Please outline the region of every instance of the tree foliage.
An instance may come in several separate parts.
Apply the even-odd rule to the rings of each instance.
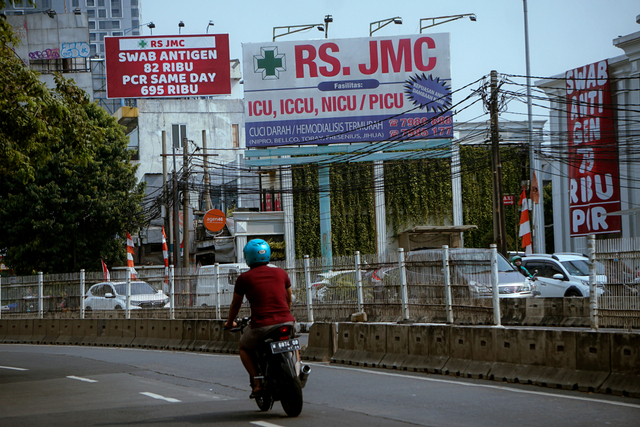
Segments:
[[[51,90],[38,80],[38,74],[30,70],[5,47],[0,53],[0,135],[0,248],[6,250],[5,262],[19,274],[28,274],[38,271],[50,273],[76,271],[80,269],[99,270],[101,257],[110,264],[121,262],[127,257],[123,238],[127,231],[137,228],[143,221],[140,205],[144,190],[143,185],[136,182],[135,167],[131,165],[126,136],[117,121],[94,103],[90,103],[87,94],[61,75],[55,75],[56,89]]]

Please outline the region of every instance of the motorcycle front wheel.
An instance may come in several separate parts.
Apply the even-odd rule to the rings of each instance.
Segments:
[[[283,408],[286,414],[290,417],[297,417],[301,413],[303,405],[302,387],[299,378],[295,377],[290,379],[282,391],[281,402]]]

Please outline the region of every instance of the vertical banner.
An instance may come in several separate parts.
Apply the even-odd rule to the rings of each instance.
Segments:
[[[620,210],[620,196],[618,150],[614,126],[614,120],[608,71],[608,62],[605,60],[566,72],[567,125],[568,129],[568,157],[570,188],[571,237],[584,236],[590,234],[605,234],[621,232],[620,216],[606,214]]]

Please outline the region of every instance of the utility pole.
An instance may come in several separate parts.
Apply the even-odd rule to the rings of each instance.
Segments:
[[[490,119],[491,133],[492,153],[491,157],[492,161],[493,207],[493,220],[494,240],[497,246],[498,251],[505,256],[507,255],[506,233],[505,212],[503,200],[502,175],[502,167],[500,158],[499,143],[498,108],[498,100],[497,71],[491,71],[490,82],[491,91],[490,100]]]
[[[210,185],[208,169],[208,157],[207,145],[206,130],[202,130],[202,140],[204,156],[203,163],[204,178],[205,188],[205,207],[207,211],[212,210],[212,205],[210,191]]]
[[[164,227],[168,234],[168,241],[171,246],[173,242],[172,237],[173,231],[171,225],[171,217],[169,207],[169,200],[167,192],[166,193],[168,178],[167,151],[166,146],[166,131],[162,130],[162,147],[163,181],[163,189],[166,189],[163,193],[163,203],[162,208],[163,210],[162,215],[164,223]],[[175,265],[175,259],[172,264]]]
[[[183,165],[184,173],[183,175],[185,180],[184,184],[183,205],[183,267],[188,269],[190,260],[189,247],[189,206],[190,202],[189,191],[189,170],[188,147],[188,142],[187,138],[184,138]]]
[[[173,256],[174,266],[179,267],[179,246],[180,248],[179,239],[179,207],[178,184],[177,174],[176,159],[176,148],[174,145],[173,150],[173,175],[172,179],[173,183],[173,199],[174,197],[173,206]]]

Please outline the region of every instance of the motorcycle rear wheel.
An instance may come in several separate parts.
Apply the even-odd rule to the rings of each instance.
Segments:
[[[263,394],[255,398],[256,403],[260,410],[263,412],[269,411],[272,407],[273,403],[273,397],[268,393],[263,393]]]
[[[290,379],[284,389],[281,401],[282,406],[286,414],[290,417],[297,417],[301,413],[303,405],[302,387],[299,378],[295,377]]]

